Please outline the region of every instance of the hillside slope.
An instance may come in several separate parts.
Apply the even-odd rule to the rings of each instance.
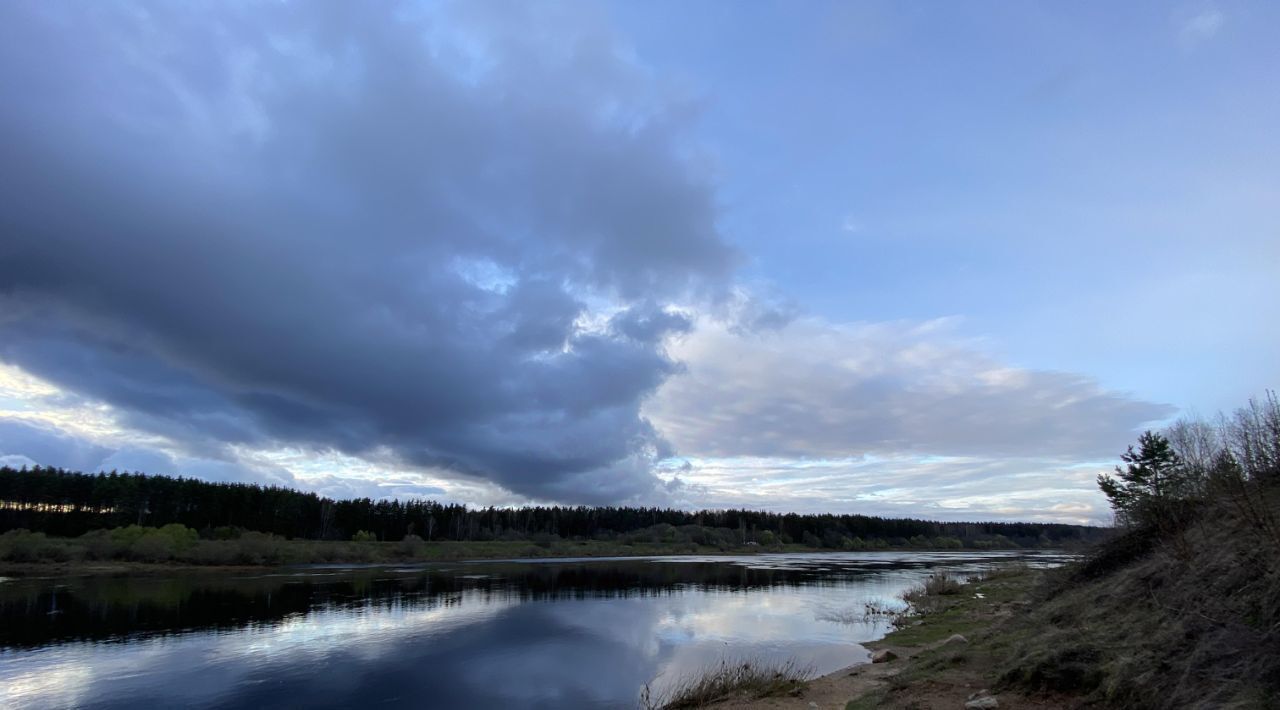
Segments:
[[[1224,501],[1201,509],[1182,529],[1162,534],[1151,530],[1132,531],[1103,546],[1089,560],[1063,577],[1043,587],[1033,610],[1009,629],[1021,637],[1000,669],[1001,683],[1034,691],[1072,693],[1110,706],[1140,708],[1191,707],[1280,707],[1280,539],[1257,519]],[[1275,512],[1275,490],[1266,491],[1266,505]]]

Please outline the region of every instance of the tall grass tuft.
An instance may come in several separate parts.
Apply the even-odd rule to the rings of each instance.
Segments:
[[[947,572],[939,572],[931,575],[923,582],[904,593],[903,598],[907,601],[914,604],[929,597],[957,595],[963,591],[963,583],[956,577]]]
[[[963,582],[958,578],[945,571],[933,574],[922,582],[904,592],[900,597],[909,604],[908,614],[929,614],[940,609],[944,603],[943,597],[959,595],[963,590]]]
[[[643,710],[679,710],[702,707],[737,696],[755,699],[788,694],[799,690],[812,674],[812,669],[800,666],[792,659],[781,663],[755,662],[733,662],[724,659],[719,665],[681,679],[661,697],[654,697],[648,684],[642,691],[640,705]]]

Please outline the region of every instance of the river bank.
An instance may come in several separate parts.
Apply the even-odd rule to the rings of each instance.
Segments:
[[[798,669],[822,674],[856,663],[867,654],[855,641],[883,636],[888,620],[862,618],[865,606],[893,598],[941,569],[968,576],[1010,559],[1012,555],[914,552],[680,557],[355,566],[328,565],[232,572],[220,567],[168,574],[82,576],[14,579],[0,584],[0,646],[6,648],[0,687],[12,693],[3,707],[136,707],[139,703],[165,707],[259,707],[285,705],[416,707],[426,697],[439,707],[635,707],[640,688],[648,682],[660,698],[679,677],[717,666],[726,655],[743,659],[795,657]],[[50,687],[39,679],[82,672],[75,686]],[[1061,560],[1063,555],[1029,556],[1031,565]]]
[[[29,532],[20,537],[10,534],[0,537],[0,576],[139,575],[208,570],[257,570],[288,566],[321,564],[342,566],[405,565],[476,560],[579,558],[629,558],[636,557],[827,553],[832,550],[795,544],[763,546],[751,544],[729,547],[683,543],[624,542],[595,540],[515,541],[477,541],[403,542],[290,540],[252,533],[235,540],[162,540],[152,549],[135,542],[130,545],[102,537],[59,538]],[[960,550],[935,550],[927,548],[887,548],[876,552],[964,552]]]
[[[1232,508],[1233,501],[1210,501],[1166,527],[1134,527],[1098,548],[1077,563],[1048,571],[1007,570],[945,592],[911,600],[920,613],[868,648],[895,656],[881,664],[856,666],[809,682],[791,697],[723,703],[724,708],[972,708],[1026,707],[1037,708],[1115,707],[1140,709],[1173,707],[1280,708],[1280,655],[1275,654],[1275,638],[1280,629],[1280,535],[1271,522],[1277,507],[1273,489],[1262,489],[1249,500],[1256,508]]]
[[[1017,689],[1001,687],[997,693],[1002,658],[1015,638],[1023,637],[1018,623],[1030,607],[1034,590],[1043,582],[1046,571],[1011,566],[964,585],[953,593],[924,595],[912,602],[919,614],[899,620],[900,627],[879,640],[866,644],[873,658],[882,654],[889,660],[852,666],[809,681],[788,696],[760,698],[732,698],[711,706],[721,710],[799,710],[826,709],[869,710],[873,708],[965,708],[967,703],[977,703],[970,707],[1073,708],[1079,700],[1064,694],[1027,694]]]
[[[138,575],[237,570],[251,571],[298,565],[372,566],[381,565],[406,565],[474,560],[635,557],[696,555],[753,554],[761,552],[759,547],[724,549],[718,547],[656,544],[623,544],[600,541],[560,541],[548,544],[515,541],[403,543],[285,540],[274,538],[255,538],[227,541],[197,541],[164,560],[113,559],[110,555],[99,553],[78,539],[46,538],[39,543],[45,547],[23,555],[25,561],[0,561],[0,576]],[[787,546],[770,552],[812,552],[809,548]]]

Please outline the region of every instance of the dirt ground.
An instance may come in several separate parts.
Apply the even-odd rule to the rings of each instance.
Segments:
[[[816,707],[824,709],[833,708],[842,710],[851,699],[888,689],[888,679],[902,670],[902,664],[896,661],[888,663],[855,665],[835,672],[811,681],[795,696],[754,699],[740,699],[727,701],[713,706],[718,710],[740,710],[787,709],[794,708],[808,710]],[[901,647],[883,646],[904,657],[910,650]]]
[[[928,679],[916,680],[905,686],[896,686],[893,679],[913,664],[912,653],[927,650],[883,645],[899,654],[900,659],[888,663],[853,666],[813,680],[796,696],[732,700],[712,706],[718,710],[829,710],[884,708],[895,708],[963,710],[967,699],[990,686],[980,669],[949,670]],[[1073,708],[1078,706],[1069,699],[1036,697],[1006,691],[989,693],[997,698],[1000,708]]]

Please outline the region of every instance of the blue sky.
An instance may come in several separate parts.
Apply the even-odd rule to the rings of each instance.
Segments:
[[[477,504],[624,503],[1083,522],[1109,519],[1093,481],[1142,430],[1184,414],[1229,409],[1277,384],[1280,332],[1270,326],[1280,295],[1279,9],[1272,3],[399,3],[373,8],[284,3],[201,6],[108,2],[90,8],[16,2],[0,8],[0,76],[4,241],[0,246],[0,460],[94,470],[115,468],[292,485],[333,495],[422,496]]]
[[[1014,362],[1028,366],[1089,372],[1108,385],[1164,401],[1207,409],[1232,407],[1274,380],[1278,337],[1248,305],[1280,302],[1274,283],[1280,260],[1280,222],[1277,208],[1280,107],[1280,50],[1274,41],[1280,10],[1268,3],[988,3],[808,3],[802,13],[791,3],[617,3],[612,10],[646,62],[700,98],[699,138],[712,147],[724,182],[725,228],[750,253],[749,274],[777,285],[808,310],[836,320],[925,319],[954,314]]]

